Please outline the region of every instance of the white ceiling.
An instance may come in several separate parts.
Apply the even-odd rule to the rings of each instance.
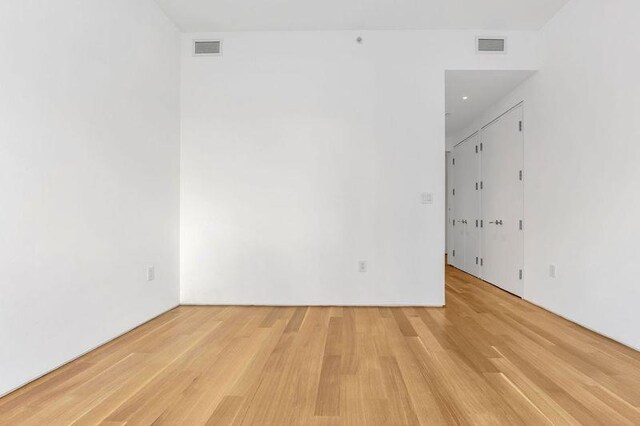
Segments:
[[[450,114],[446,118],[446,136],[451,136],[467,127],[487,109],[509,93],[536,71],[501,71],[466,70],[464,71],[447,71],[445,79],[446,112]],[[462,99],[466,96],[467,100]]]
[[[539,29],[569,0],[352,0],[155,0],[184,32],[256,30],[363,30],[386,29],[457,29],[534,30]]]

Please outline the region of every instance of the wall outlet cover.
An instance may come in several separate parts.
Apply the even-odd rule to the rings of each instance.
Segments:
[[[155,267],[153,266],[149,266],[147,269],[147,281],[153,281],[155,278]]]

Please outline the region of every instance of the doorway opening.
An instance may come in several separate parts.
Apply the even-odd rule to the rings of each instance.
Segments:
[[[525,233],[524,190],[525,100],[518,96],[517,88],[536,71],[470,71],[446,71],[447,201],[446,251],[448,264],[522,298],[524,291],[524,237]]]

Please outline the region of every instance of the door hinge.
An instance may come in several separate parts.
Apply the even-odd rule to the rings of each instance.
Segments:
[[[481,220],[480,223],[480,227],[483,228],[483,220]]]
[[[480,151],[483,151],[483,143],[480,143]]]
[[[477,144],[475,147],[475,149],[476,155],[479,151],[479,148]]]
[[[478,190],[479,186],[478,187],[478,182],[476,182],[475,185],[476,192]]]
[[[456,219],[452,220],[452,223],[455,228],[456,221],[454,220]]]
[[[519,172],[519,180],[522,181],[523,181],[523,172],[521,169]]]
[[[483,187],[483,181],[481,181],[480,184],[480,188],[482,191]]]
[[[480,258],[480,266],[483,266],[483,258]]]
[[[453,257],[455,257],[455,250],[453,250]]]
[[[452,161],[452,165],[455,165],[455,158],[453,158]]]
[[[455,196],[455,189],[453,189],[452,195]]]
[[[521,268],[519,271],[519,279],[522,280],[523,278],[523,271]]]
[[[477,229],[479,225],[479,221],[477,220],[475,220],[475,226]]]
[[[480,264],[479,263],[479,259],[477,256],[475,259],[476,265]]]
[[[523,121],[519,121],[519,131],[522,132],[523,130]]]
[[[522,232],[523,228],[523,220],[520,220],[519,223],[519,230],[521,230]]]

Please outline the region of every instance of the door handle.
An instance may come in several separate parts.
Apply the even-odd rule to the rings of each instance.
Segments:
[[[497,220],[495,221],[491,221],[489,222],[490,224],[503,225],[503,221],[501,220]]]

